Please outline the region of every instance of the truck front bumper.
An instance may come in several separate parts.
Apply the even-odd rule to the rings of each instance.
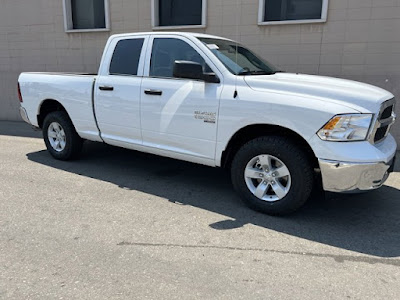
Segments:
[[[336,192],[357,192],[371,190],[381,187],[384,183],[394,168],[395,158],[394,156],[388,163],[381,162],[371,163],[357,163],[334,161],[319,159],[319,163],[321,171],[323,186],[324,191]]]

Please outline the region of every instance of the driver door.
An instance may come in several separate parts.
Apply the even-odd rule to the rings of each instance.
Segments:
[[[154,35],[149,42],[149,50],[146,57],[145,77],[143,78],[141,90],[141,113],[143,145],[165,151],[170,151],[181,155],[181,160],[187,158],[192,161],[197,157],[207,164],[214,165],[218,116],[219,101],[223,83],[208,83],[198,80],[174,78],[173,73],[174,61],[179,60],[193,61],[203,65],[204,70],[215,72],[221,79],[221,76],[208,58],[198,48],[195,43],[184,37],[170,36],[164,35],[160,36]]]

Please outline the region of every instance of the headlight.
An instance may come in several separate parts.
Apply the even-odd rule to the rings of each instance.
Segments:
[[[368,134],[372,119],[372,114],[347,114],[345,115],[339,115],[335,116],[326,124],[319,130],[317,134],[322,140],[333,141],[359,141],[366,140]]]

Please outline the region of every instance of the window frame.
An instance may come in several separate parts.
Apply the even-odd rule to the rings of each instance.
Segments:
[[[175,39],[180,40],[186,43],[190,46],[201,56],[212,71],[221,79],[222,77],[222,73],[210,58],[195,42],[188,38],[183,36],[175,35],[154,34],[150,36],[147,47],[146,51],[145,60],[146,62],[143,74],[144,77],[151,78],[169,80],[193,80],[195,79],[189,79],[172,77],[154,76],[150,76],[150,72],[151,58],[153,51],[153,46],[154,40],[159,38],[162,39]],[[199,81],[204,82],[201,80],[196,80],[194,81]]]
[[[178,29],[193,28],[191,29],[200,28],[206,28],[207,0],[202,0],[202,11],[201,24],[199,25],[182,25],[164,26],[160,26],[159,23],[159,1],[161,0],[151,0],[151,14],[152,16],[151,21],[152,29],[155,30],[161,30],[166,29],[164,30]]]
[[[139,74],[141,70],[142,68],[143,70],[143,56],[145,52],[144,49],[146,45],[147,41],[146,37],[132,37],[128,38],[125,38],[117,39],[113,46],[114,48],[110,57],[110,60],[108,64],[107,73],[108,76],[116,76],[135,77],[142,77],[142,74]],[[114,57],[115,52],[119,43],[128,40],[143,40],[141,49],[139,54],[139,58],[138,60],[136,74],[113,73],[110,72],[112,61]]]
[[[143,77],[143,73],[145,65],[145,59],[146,59],[148,43],[149,39],[149,35],[143,34],[120,34],[122,35],[117,35],[113,37],[110,37],[106,44],[104,48],[103,55],[100,64],[98,74],[99,77],[106,76],[110,76],[139,77]],[[137,75],[113,75],[109,73],[111,62],[114,52],[116,46],[119,41],[125,39],[139,39],[144,37],[144,43],[142,49],[138,67],[138,71]]]
[[[91,32],[101,32],[110,31],[110,19],[109,0],[104,0],[105,12],[105,28],[101,28],[81,29],[74,29],[73,26],[72,13],[72,9],[71,0],[63,0],[63,5],[64,27],[64,31],[67,33]]]
[[[267,0],[259,0],[258,21],[258,25],[275,25],[292,24],[296,24],[317,23],[324,23],[327,21],[328,7],[329,0],[322,0],[321,18],[319,19],[306,19],[294,20],[272,21],[264,21],[265,13],[265,5]]]

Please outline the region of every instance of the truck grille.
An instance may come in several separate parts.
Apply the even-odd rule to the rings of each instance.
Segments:
[[[380,119],[383,120],[391,117],[393,111],[394,105],[392,105],[390,106],[386,108],[385,108],[381,114]]]
[[[390,129],[394,122],[396,118],[394,111],[395,107],[395,99],[391,99],[383,103],[374,127],[372,134],[373,139],[373,143],[378,143],[384,139],[386,138],[386,137],[389,133]]]
[[[388,127],[390,126],[383,126],[385,127],[378,128],[375,135],[374,139],[374,143],[377,143],[385,138],[388,131]]]

